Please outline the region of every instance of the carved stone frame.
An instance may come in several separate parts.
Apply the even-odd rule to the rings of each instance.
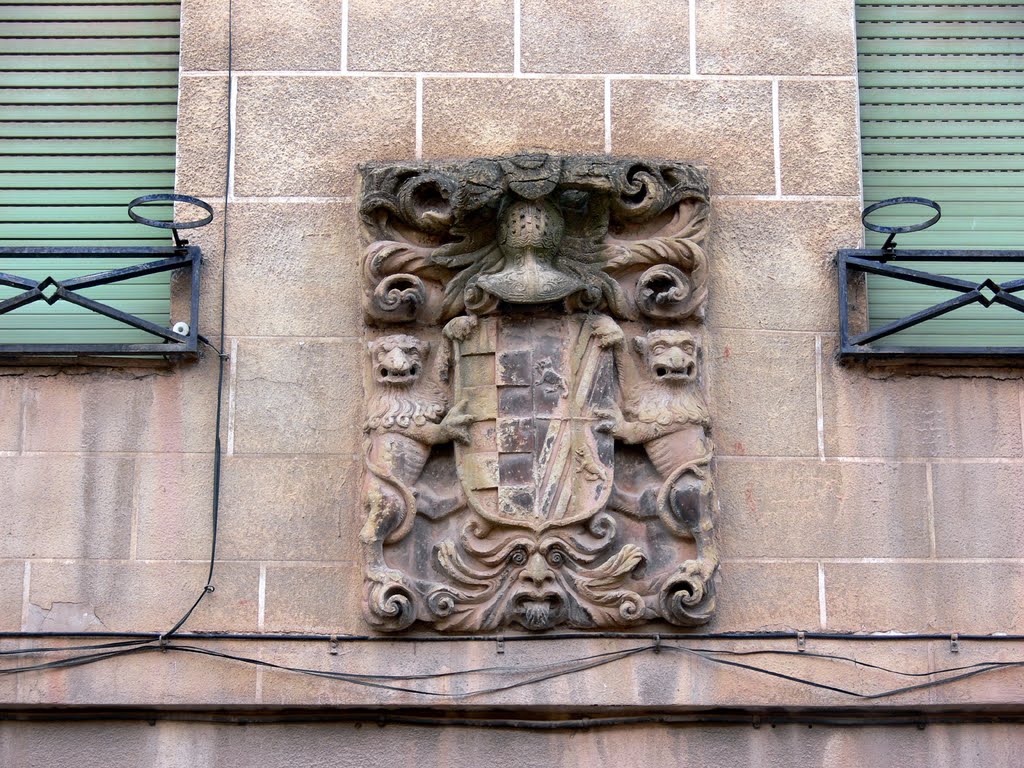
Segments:
[[[657,619],[689,626],[708,622],[714,610],[718,559],[714,530],[713,454],[701,367],[709,266],[701,244],[707,232],[708,186],[702,173],[690,164],[603,156],[572,157],[534,154],[453,162],[375,164],[364,167],[360,212],[367,244],[360,266],[367,326],[364,522],[360,536],[366,560],[364,615],[373,627],[396,632],[420,621],[446,631],[482,631],[517,625],[529,630],[627,627]]]

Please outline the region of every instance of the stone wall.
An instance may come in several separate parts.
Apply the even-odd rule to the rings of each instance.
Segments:
[[[227,217],[223,209],[228,111],[226,1],[184,1],[177,190],[218,202],[216,223],[195,235],[205,254],[201,333],[217,336],[221,272],[226,269],[225,453],[215,589],[196,610],[184,631],[366,634],[358,607],[362,393],[355,164],[370,160],[465,157],[531,149],[662,157],[706,166],[712,183],[710,347],[705,354],[718,464],[722,562],[717,617],[699,632],[770,630],[972,633],[1021,632],[1024,612],[1021,548],[1022,389],[1018,375],[946,370],[919,376],[837,363],[835,250],[860,241],[855,43],[851,0],[653,0],[607,3],[554,0],[293,0],[289,3],[234,0],[232,153]],[[6,368],[0,371],[0,631],[166,631],[192,602],[204,583],[209,548],[217,358],[208,352],[199,362],[171,368]],[[206,658],[152,653],[74,669],[0,678],[4,706],[59,705],[229,706],[424,703],[423,697],[355,687]],[[546,684],[470,700],[471,705],[600,706],[848,706],[851,698],[674,654],[650,654]],[[490,643],[352,644],[331,656],[327,643],[235,639],[205,644],[241,655],[317,668],[422,671],[568,658],[637,644],[613,640],[512,643],[501,657]],[[808,648],[920,671],[1019,653],[1013,642],[969,643],[954,657],[945,641],[811,641]],[[1024,676],[1008,671],[886,702],[915,707],[1019,702]],[[903,684],[885,674],[798,659],[773,662],[778,667],[863,690]],[[715,647],[796,649],[793,641],[718,641]],[[824,762],[829,748],[812,739],[806,746]]]

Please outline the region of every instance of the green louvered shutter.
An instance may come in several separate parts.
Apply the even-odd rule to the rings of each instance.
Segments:
[[[954,0],[856,0],[865,206],[890,197],[921,196],[940,202],[944,218],[929,230],[896,237],[901,248],[1024,249],[1024,4],[989,0],[983,3]],[[1024,346],[1024,316],[995,303],[989,308],[973,305],[876,342],[878,346]],[[868,276],[870,325],[872,329],[953,296],[949,291],[930,289],[885,277]],[[1020,266],[1008,265],[994,270],[962,265],[916,263],[915,267],[954,276],[999,280],[1021,275]],[[871,216],[876,224],[904,224],[929,218],[930,210],[897,206]],[[867,246],[880,247],[885,236],[867,232]]]
[[[126,204],[141,194],[173,191],[177,98],[180,3],[157,0],[86,2],[71,0],[32,4],[0,0],[0,246],[171,245],[168,232],[136,224],[127,217]],[[0,316],[0,343],[122,343],[159,341],[156,337],[58,300],[52,307],[40,301]],[[85,290],[81,293],[165,326],[169,320],[169,272]],[[39,261],[5,258],[0,269],[41,280],[49,274],[57,279],[137,263],[142,260]],[[148,207],[140,211],[152,218],[170,218],[171,208]],[[0,287],[0,300],[18,292]]]

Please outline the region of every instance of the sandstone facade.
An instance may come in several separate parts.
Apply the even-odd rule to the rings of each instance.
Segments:
[[[951,642],[940,635],[1024,634],[1024,561],[1018,548],[1024,451],[1024,386],[1017,370],[933,369],[913,373],[838,363],[835,250],[861,243],[855,39],[850,0],[569,3],[530,0],[234,2],[233,73],[228,83],[226,1],[184,0],[177,189],[215,203],[217,222],[192,236],[205,255],[201,334],[217,336],[221,274],[226,278],[223,461],[216,590],[205,597],[181,632],[233,632],[236,639],[189,638],[188,645],[289,666],[365,674],[426,674],[508,665],[520,669],[651,645],[651,639],[393,640],[365,623],[359,607],[365,561],[359,546],[365,395],[358,163],[453,159],[527,152],[654,157],[697,164],[710,179],[708,343],[703,353],[720,503],[717,612],[707,625],[688,631],[651,623],[664,646],[805,652],[746,662],[867,694],[919,681],[808,654],[836,654],[916,674],[995,659],[1024,660],[1024,646],[1013,638]],[[207,352],[200,361],[167,367],[3,367],[0,378],[0,632],[0,650],[77,641],[20,637],[19,632],[167,632],[204,585],[209,551],[217,357]],[[895,708],[922,722],[943,712],[1022,711],[1024,673],[1010,669],[874,701],[803,685],[662,647],[540,684],[452,699],[369,687],[193,654],[157,651],[71,668],[0,677],[0,711],[21,713],[70,707],[91,711],[277,713],[414,708],[423,716],[502,710],[507,716],[686,713],[725,708],[748,719],[775,711],[884,716]],[[0,729],[0,765],[54,765],[87,744],[91,757],[78,765],[237,765],[263,755],[266,765],[369,765],[397,760],[433,765],[578,765],[608,762],[762,766],[875,764],[900,753],[903,766],[1019,765],[1023,738],[1012,726],[940,725],[886,729],[631,726],[573,734],[408,726],[268,725],[239,730],[199,723],[5,723]],[[434,689],[456,694],[509,682],[500,675],[481,680],[445,679]],[[703,634],[789,632],[777,638],[700,638]],[[884,637],[847,641],[818,637],[825,633],[885,633]],[[233,135],[228,188],[224,188],[230,94]]]

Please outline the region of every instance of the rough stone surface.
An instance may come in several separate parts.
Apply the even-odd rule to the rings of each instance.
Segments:
[[[852,10],[846,2],[805,2],[801,0],[785,0],[773,3],[743,3],[730,0],[704,0],[696,5],[697,67],[700,74],[852,75],[856,69],[856,57]]]
[[[0,497],[14,514],[4,514],[0,520],[0,558],[127,558],[132,515],[134,466],[131,459],[60,456],[36,457],[0,458]]]
[[[213,416],[216,405],[217,366],[214,358],[208,357],[196,363],[187,363],[167,369],[136,368],[76,369],[56,375],[32,375],[26,378],[26,449],[32,451],[68,451],[133,452],[137,451],[188,452],[211,450],[213,443]]]
[[[1024,501],[1020,492],[1024,485],[1024,466],[1017,464],[938,464],[933,465],[936,553],[940,557],[956,557],[1019,558],[1024,550]]]
[[[567,0],[525,0],[522,5],[522,68],[524,72],[591,73],[689,73],[689,17],[687,4],[666,0],[638,3],[581,4]]]
[[[601,152],[604,146],[603,111],[603,84],[598,80],[496,79],[487,78],[445,79],[429,79],[424,80],[423,151],[425,157],[464,157],[478,155],[492,155],[528,149],[577,152]]]
[[[982,768],[990,759],[1001,765],[1016,765],[1024,761],[1024,738],[1015,725],[930,725],[920,733],[909,728],[875,727],[838,728],[785,725],[755,729],[748,725],[669,728],[658,725],[595,729],[584,734],[490,728],[448,728],[400,726],[381,728],[345,723],[263,725],[243,727],[237,725],[159,721],[152,726],[144,722],[0,722],[0,759],[20,768],[46,768],[73,760],[82,768],[127,768],[142,764],[163,768],[187,765],[216,765],[220,768],[244,768],[256,761],[264,768],[292,768],[299,754],[305,766],[346,768],[390,768],[398,754],[419,765],[470,768],[486,764],[495,768],[576,768],[596,764],[645,765],[670,764],[780,768],[788,764],[839,768],[850,765],[851,755],[868,765],[888,765],[895,754],[903,768]]]
[[[718,463],[722,510],[720,535],[725,557],[928,557],[930,548],[925,467],[921,464],[846,464],[805,461],[754,462],[723,459]]]
[[[234,446],[236,454],[253,454],[352,453],[358,447],[362,424],[361,388],[357,386],[360,348],[356,341],[344,341],[244,339],[238,343]]]
[[[21,629],[24,563],[20,561],[13,560],[0,563],[0,631],[17,631]],[[0,695],[2,695],[2,688],[0,688]]]
[[[720,568],[721,580],[718,587],[718,609],[715,617],[706,629],[711,632],[721,632],[755,630],[810,630],[819,628],[819,610],[817,566],[812,563],[753,563],[725,561]]]
[[[207,454],[172,454],[137,459],[137,507],[138,511],[137,556],[143,560],[202,560],[210,553],[213,476],[213,453]],[[222,461],[222,508],[226,503],[223,488],[232,471],[232,463],[229,458]],[[228,535],[227,527],[221,527],[219,535]]]
[[[192,71],[221,71],[227,69],[228,27],[228,0],[183,0],[181,7],[181,24],[180,65],[183,72]]]
[[[21,676],[18,703],[22,705],[87,705],[97,702],[123,702],[126,706],[151,704],[159,701],[171,706],[196,706],[238,705],[255,700],[257,670],[253,667],[199,654],[150,649],[137,655],[111,659],[85,667],[41,673],[29,673]],[[243,656],[252,654],[252,645],[242,642],[218,641],[207,645],[212,651]],[[139,759],[138,749],[129,747],[133,759]],[[174,763],[146,763],[171,767]],[[184,641],[181,645],[194,645],[193,641]]]
[[[235,194],[242,196],[341,196],[353,193],[356,164],[370,160],[412,157],[415,147],[415,81],[411,78],[367,78],[307,76],[245,77],[238,78],[235,183]]]
[[[0,421],[0,451],[19,451],[22,428],[22,382],[20,377],[11,376],[0,378],[0,413],[5,414]]]
[[[239,70],[337,70],[341,68],[342,0],[289,0],[285,2],[264,2],[256,3],[240,3],[235,5],[233,37],[233,66]]]
[[[513,0],[473,0],[459,4],[458,13],[450,13],[450,4],[440,0],[349,0],[348,70],[491,72],[511,72],[513,67]]]
[[[356,562],[336,562],[328,564],[308,566],[302,565],[268,566],[266,570],[266,589],[264,630],[268,632],[339,633],[365,634],[366,628],[360,618],[359,600],[362,576],[361,569]]]
[[[674,81],[618,80],[612,82],[612,150],[617,154],[632,154],[691,161],[710,169],[712,192],[716,194],[773,194],[775,187],[771,84],[763,81]]]
[[[709,347],[705,354],[709,368],[710,390],[710,405],[715,426],[716,449],[719,455],[760,456],[809,456],[817,454],[815,363],[814,337],[806,334],[784,334],[736,330],[718,330],[709,340]]]
[[[829,630],[841,631],[963,632],[962,627],[971,627],[971,632],[983,634],[998,632],[1019,633],[1023,626],[1024,594],[1024,564],[996,561],[984,563],[924,562],[855,563],[825,563],[825,578]]]
[[[823,381],[825,446],[827,455],[897,457],[1020,457],[1022,452],[1018,382],[979,378],[944,378],[936,376],[894,376],[878,379],[868,376],[862,366],[836,364],[830,343],[824,349]]]
[[[358,464],[339,458],[310,456],[293,458],[234,458],[229,461],[223,487],[222,526],[224,531],[219,545],[223,558],[231,560],[300,560],[333,562],[351,557],[351,541],[358,531]]]
[[[223,198],[226,175],[227,151],[228,87],[226,78],[207,76],[184,76],[180,77],[175,184],[179,193],[205,198]],[[188,219],[193,219],[202,212],[192,208],[187,213]]]
[[[852,81],[782,81],[779,86],[779,105],[782,193],[786,195],[858,195],[860,191],[859,149],[859,128],[856,109],[858,96],[856,83]]]
[[[834,264],[836,250],[841,247],[856,247],[860,236],[860,202],[855,199],[845,202],[783,202],[756,200],[715,199],[712,206],[712,224],[709,237],[709,257],[712,265],[709,295],[709,324],[713,327],[836,331],[838,327],[836,270]]]
[[[32,563],[28,612],[54,631],[77,629],[84,623],[89,629],[113,631],[164,631],[170,629],[194,602],[205,583],[208,567],[206,562],[180,563],[161,561],[139,562],[109,561],[45,561]],[[188,621],[188,630],[255,631],[257,622],[258,582],[258,565],[222,563],[217,565],[214,581],[216,591],[207,595]],[[74,625],[50,619],[68,615],[62,604],[73,604],[81,609],[74,618]]]
[[[229,334],[244,336],[352,336],[358,326],[360,307],[358,282],[350,278],[357,267],[360,249],[355,230],[356,213],[352,204],[300,204],[240,203],[232,207],[229,246],[228,278],[230,286],[227,316]]]

